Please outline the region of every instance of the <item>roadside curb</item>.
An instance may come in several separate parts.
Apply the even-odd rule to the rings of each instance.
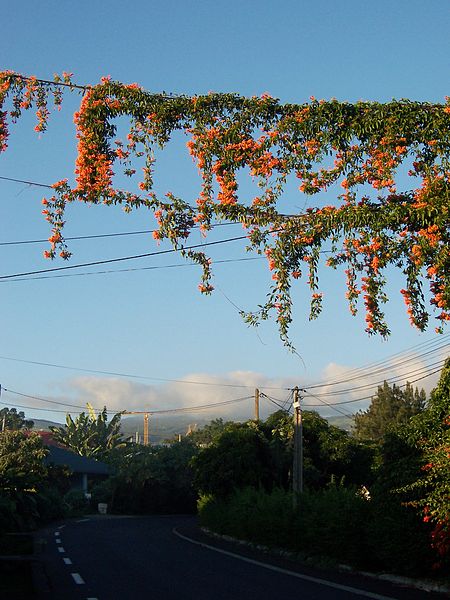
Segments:
[[[422,580],[386,573],[375,573],[357,570],[347,565],[338,565],[338,571],[346,573],[350,573],[395,584],[404,585],[428,592],[434,592],[450,595],[450,587],[445,585],[438,584],[428,580]],[[230,536],[218,534],[202,526],[201,531],[212,538],[216,538],[242,545],[259,550],[268,554],[273,554],[296,559],[296,554],[282,549],[274,549],[266,546],[254,544],[245,540],[241,540]]]
[[[347,565],[339,565],[337,571],[344,574],[346,573],[371,579],[385,582],[400,586],[405,586],[422,591],[442,594],[450,597],[450,587],[427,580],[422,580],[395,575],[387,573],[374,573],[356,570]],[[236,538],[226,535],[221,535],[203,527],[199,527],[197,531],[209,537],[212,544],[214,539],[235,544],[246,548],[264,553],[269,557],[271,556],[279,558],[298,559],[296,554],[280,548],[275,549]],[[175,527],[172,532],[180,538],[192,543],[233,556],[249,561],[248,557],[227,551],[212,545],[179,532]],[[269,564],[265,564],[260,561],[252,561],[250,558],[250,562],[254,562],[269,569],[274,567]],[[304,579],[316,579],[304,575]],[[284,569],[286,573],[290,569]],[[290,573],[297,575],[293,571]]]

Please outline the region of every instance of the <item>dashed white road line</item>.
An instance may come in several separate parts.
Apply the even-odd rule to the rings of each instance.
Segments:
[[[86,518],[82,519],[76,520],[76,523],[81,523],[90,521],[90,519],[89,518]]]
[[[58,531],[54,532],[54,535],[57,537],[61,536],[60,535],[60,533],[61,532]]]
[[[61,553],[65,553],[65,550],[62,546],[58,546],[58,551]]]
[[[67,526],[65,524],[60,526],[59,525],[58,529],[62,529]]]
[[[85,583],[81,576],[77,573],[71,573],[72,576],[76,584],[81,585]]]
[[[66,565],[71,565],[72,563],[71,559],[66,557],[64,557],[63,560],[64,561]]]
[[[61,539],[57,538],[56,541],[56,543],[57,545],[62,544],[62,543]]]

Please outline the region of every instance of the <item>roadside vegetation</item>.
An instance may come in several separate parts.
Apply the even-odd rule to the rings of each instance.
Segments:
[[[6,426],[0,438],[0,541],[5,545],[6,533],[30,530],[51,520],[96,510],[98,503],[108,503],[108,512],[121,514],[198,513],[202,525],[217,533],[292,552],[303,559],[417,576],[444,577],[450,566],[450,529],[449,514],[450,478],[450,360],[446,361],[439,383],[427,400],[423,392],[408,386],[403,389],[385,384],[379,387],[368,409],[356,415],[354,430],[350,433],[331,425],[315,412],[303,411],[304,473],[304,492],[294,499],[292,492],[293,418],[281,409],[263,421],[234,422],[218,419],[180,440],[174,439],[161,446],[146,446],[124,441],[120,434],[120,413],[108,423],[106,410],[98,416],[91,410],[54,432],[56,438],[81,455],[101,458],[113,467],[113,475],[91,488],[91,498],[87,500],[81,492],[70,490],[66,470],[45,465],[43,461],[47,451],[40,437],[31,431],[24,415],[11,409],[3,409]]]

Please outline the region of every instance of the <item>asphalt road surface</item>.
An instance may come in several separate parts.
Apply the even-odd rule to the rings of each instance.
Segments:
[[[294,567],[285,561],[272,559],[245,551],[243,559],[233,555],[240,550],[191,533],[195,531],[194,517],[153,516],[143,517],[107,517],[101,516],[68,521],[39,533],[39,537],[46,541],[41,555],[43,568],[38,578],[39,600],[137,600],[142,598],[156,600],[360,600],[367,598],[375,600],[435,598],[443,596],[399,588],[386,583],[341,575],[330,575]],[[196,544],[185,538],[196,539]],[[218,551],[206,546],[215,546]]]

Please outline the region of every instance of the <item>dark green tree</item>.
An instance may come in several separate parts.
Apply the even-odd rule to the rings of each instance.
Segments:
[[[228,429],[235,427],[236,424],[232,421],[225,421],[221,418],[217,418],[197,430],[193,431],[189,434],[189,439],[194,443],[200,446],[207,446],[214,442],[222,433]]]
[[[408,440],[415,450],[420,453],[421,461],[421,466],[414,482],[406,489],[412,496],[411,505],[420,507],[425,522],[430,522],[434,527],[432,534],[432,546],[438,556],[437,566],[450,567],[450,357],[446,361],[436,388],[432,390],[427,407],[423,412],[412,419],[410,424]]]
[[[39,492],[45,485],[45,478],[47,473],[43,460],[48,451],[44,448],[41,437],[39,435],[18,430],[6,430],[0,434],[0,524],[3,531],[25,529],[35,525],[36,520],[39,516],[36,499]]]
[[[41,437],[35,433],[27,434],[21,431],[6,431],[0,434],[0,488],[2,491],[15,492],[22,492],[26,490],[33,490],[46,474],[46,470],[43,463],[43,459],[47,454],[47,450],[44,448]]]
[[[422,390],[414,389],[408,382],[404,390],[394,384],[392,387],[385,381],[383,386],[379,386],[376,394],[372,399],[370,406],[367,410],[358,412],[355,416],[355,424],[354,428],[355,436],[360,439],[381,442],[388,430],[396,426],[407,424],[412,417],[420,413],[424,410],[426,402],[426,395],[423,389]]]
[[[371,483],[371,466],[373,459],[373,450],[365,443],[352,437],[349,433],[335,426],[329,424],[327,420],[314,411],[302,411],[303,421],[304,477],[305,483],[308,487],[319,488],[329,483],[331,479],[343,480],[349,484],[367,485]],[[293,438],[293,418],[284,411],[278,411],[270,416],[262,425],[263,430],[270,429],[272,449],[276,452],[280,443],[284,449],[283,460],[284,468],[289,471],[292,466]]]
[[[115,475],[92,491],[98,501],[105,501],[109,503],[113,511],[119,512],[144,514],[153,513],[195,513],[197,496],[193,483],[193,472],[190,461],[199,451],[198,447],[187,439],[165,446],[156,447],[133,444],[112,450],[108,461],[114,466]]]
[[[226,431],[207,448],[203,448],[193,460],[193,464],[195,475],[195,484],[201,493],[212,494],[225,498],[238,488],[251,487],[262,487],[268,489],[273,485],[272,472],[273,468],[269,442],[257,427],[251,427],[244,425],[232,430]]]
[[[0,410],[0,432],[6,429],[11,430],[30,429],[34,426],[34,421],[25,419],[25,415],[23,411],[18,412],[16,408],[8,408],[6,407]]]

